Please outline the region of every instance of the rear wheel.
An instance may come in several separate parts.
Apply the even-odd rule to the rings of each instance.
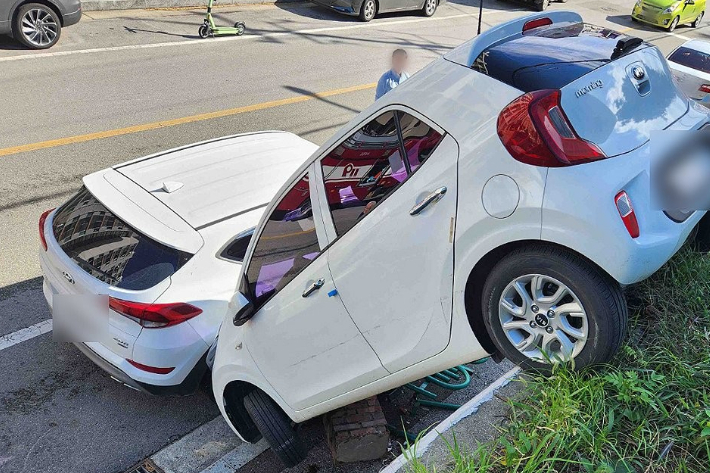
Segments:
[[[694,22],[692,24],[693,28],[698,28],[704,16],[704,12],[701,12]]]
[[[236,28],[236,34],[239,36],[243,35],[245,31],[245,23],[241,22],[237,22],[234,25],[235,30]]]
[[[679,24],[680,18],[679,16],[676,16],[672,21],[669,26],[668,29],[669,32],[673,32]]]
[[[274,452],[287,467],[293,467],[305,459],[307,453],[297,433],[292,426],[291,421],[281,409],[266,394],[259,390],[254,390],[244,397],[244,406],[259,431],[269,444]]]
[[[365,0],[361,7],[359,17],[361,21],[367,22],[371,21],[375,17],[377,9],[377,5],[375,0]]]
[[[24,45],[32,49],[46,49],[51,47],[59,40],[61,33],[61,23],[59,17],[52,9],[45,5],[34,3],[22,5],[18,10],[14,26],[13,33],[14,37]]]
[[[503,355],[525,368],[549,371],[551,363],[573,360],[576,369],[609,361],[619,348],[624,337],[628,315],[625,299],[618,283],[579,256],[559,248],[537,245],[515,251],[504,258],[493,268],[484,285],[482,301],[485,325],[492,340]]]
[[[425,0],[425,2],[422,10],[422,14],[427,17],[429,17],[433,16],[436,11],[438,5],[437,4],[437,0]]]

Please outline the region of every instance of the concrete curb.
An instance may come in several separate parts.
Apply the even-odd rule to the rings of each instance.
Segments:
[[[192,0],[86,0],[82,2],[82,8],[83,12],[113,10],[142,9],[167,8],[200,7],[206,7],[208,1]],[[226,0],[223,2],[218,2],[219,6],[251,5],[257,4],[274,4],[293,3],[304,2],[302,0]]]
[[[395,473],[399,471],[408,463],[407,457],[415,456],[419,458],[427,451],[431,444],[460,421],[476,412],[481,405],[492,399],[496,392],[511,382],[521,371],[520,367],[515,367],[496,380],[485,389],[445,419],[420,439],[416,446],[416,451],[404,452],[379,473]]]

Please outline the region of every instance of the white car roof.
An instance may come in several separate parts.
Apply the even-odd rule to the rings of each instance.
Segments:
[[[194,228],[198,229],[222,220],[265,206],[274,196],[276,192],[303,162],[317,149],[316,145],[291,133],[271,131],[231,136],[185,147],[125,163],[114,168],[157,198]]]
[[[683,47],[691,49],[702,52],[706,54],[710,54],[710,43],[705,41],[697,40],[689,40],[681,46]]]

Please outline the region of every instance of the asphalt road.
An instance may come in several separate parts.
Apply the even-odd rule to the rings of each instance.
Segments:
[[[238,20],[247,22],[247,35],[240,38],[198,40],[195,34],[205,12],[193,10],[90,13],[76,26],[64,30],[60,44],[48,52],[23,51],[9,39],[0,40],[0,337],[50,318],[41,294],[41,281],[37,257],[37,218],[43,210],[59,205],[78,188],[82,175],[126,160],[176,146],[235,133],[266,129],[289,130],[319,144],[374,99],[372,84],[385,69],[391,49],[404,46],[410,53],[412,72],[476,33],[477,7],[457,0],[440,8],[435,17],[427,19],[411,14],[387,15],[366,25],[307,4],[218,8],[217,21],[226,25]],[[112,382],[71,346],[53,344],[50,333],[0,350],[0,472],[118,472],[217,416],[217,409],[205,394],[173,399],[148,397]],[[571,1],[565,5],[553,4],[551,9],[576,9],[590,22],[629,32],[656,43],[666,54],[687,38],[707,38],[710,27],[680,28],[673,35],[632,23],[628,15],[635,1]],[[484,28],[528,12],[524,5],[494,0],[485,1]]]

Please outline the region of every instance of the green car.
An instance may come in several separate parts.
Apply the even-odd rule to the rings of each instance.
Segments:
[[[706,0],[685,0],[681,1],[673,0],[637,0],[632,13],[632,19],[635,21],[640,21],[665,28],[672,33],[679,24],[690,24],[694,27],[698,27],[704,15]]]

